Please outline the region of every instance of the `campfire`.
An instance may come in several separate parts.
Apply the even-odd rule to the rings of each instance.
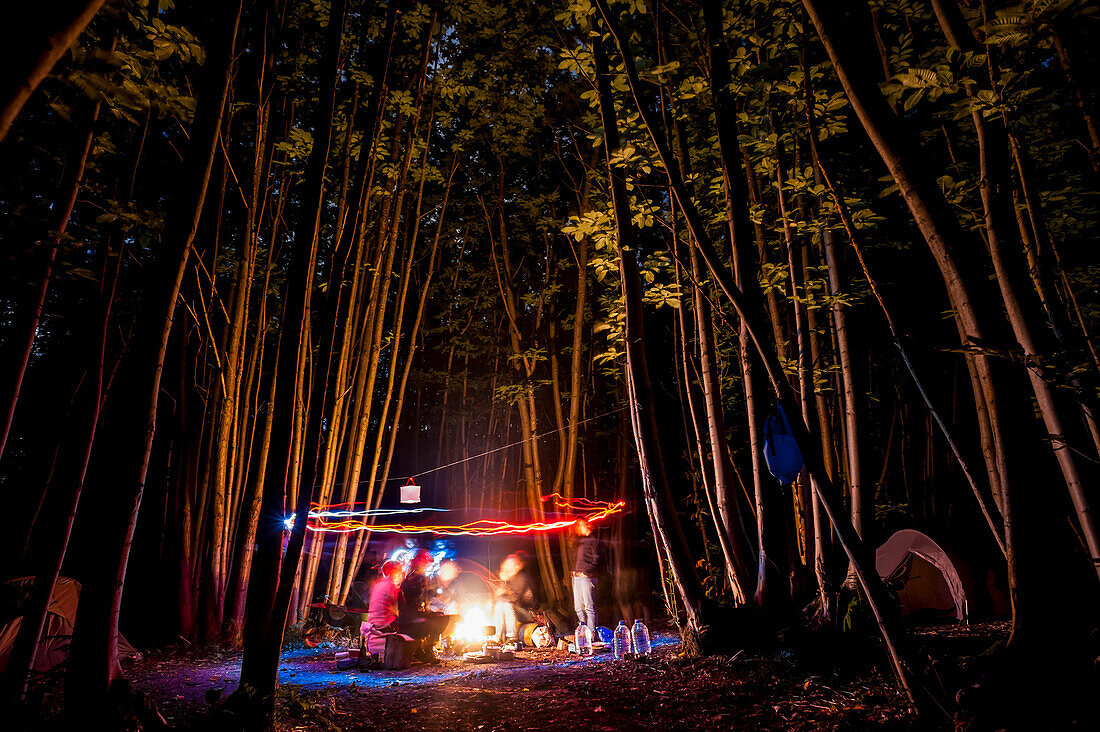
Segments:
[[[499,660],[510,660],[514,657],[512,652],[501,647],[496,636],[497,630],[492,617],[491,606],[474,605],[461,610],[460,620],[456,623],[450,636],[441,642],[444,653],[453,653],[462,657],[466,662],[481,663]]]
[[[451,637],[454,641],[471,645],[479,645],[485,641],[485,627],[493,625],[493,619],[489,606],[472,606],[463,610],[460,614],[461,618],[456,624]]]

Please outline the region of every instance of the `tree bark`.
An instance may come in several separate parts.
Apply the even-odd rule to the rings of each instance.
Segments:
[[[265,474],[260,515],[269,522],[259,532],[246,601],[246,620],[239,692],[254,695],[248,727],[267,730],[273,724],[274,698],[284,628],[299,565],[318,462],[322,416],[325,410],[325,389],[328,379],[327,370],[315,362],[311,412],[307,425],[293,528],[283,557],[283,514],[292,459],[295,426],[294,409],[300,385],[294,375],[299,372],[299,363],[309,356],[308,324],[325,186],[325,175],[333,134],[333,113],[346,6],[346,0],[335,0],[331,7],[320,64],[319,102],[313,117],[314,144],[303,183],[302,207],[295,235],[277,371],[284,376],[277,383],[270,464]]]
[[[607,7],[606,0],[597,0],[597,5],[619,49],[624,61],[628,84],[643,122],[669,175],[678,204],[684,212],[697,247],[723,292],[747,327],[780,403],[788,414],[797,415],[800,411],[796,395],[783,374],[774,345],[769,342],[768,335],[762,328],[758,317],[748,307],[744,295],[723,265],[703,224],[701,216],[687,192],[682,176],[665,140],[648,109],[641,103],[638,75],[629,41],[618,25],[616,18]],[[824,471],[820,443],[812,440],[804,420],[792,419],[790,425],[811,474],[818,476],[822,506],[835,531],[839,542],[857,568],[857,575],[879,627],[897,677],[913,702],[917,704],[917,695],[912,685],[910,672],[903,662],[898,644],[904,637],[892,603],[888,600],[886,589],[874,568],[872,558],[849,522],[833,508],[835,501],[833,487]]]
[[[21,5],[5,22],[7,32],[0,46],[3,50],[0,77],[0,142],[4,139],[27,100],[104,4],[104,0],[61,0],[53,3]]]
[[[673,502],[662,457],[653,398],[645,352],[641,287],[633,241],[633,226],[624,172],[611,161],[619,147],[618,122],[611,95],[611,76],[601,40],[596,39],[593,46],[607,167],[610,180],[616,227],[616,250],[619,260],[619,271],[625,307],[624,335],[626,352],[625,377],[628,393],[628,402],[645,499],[660,550],[664,551],[681,600],[685,607],[688,626],[685,640],[688,650],[705,648],[706,614],[703,592]]]
[[[34,301],[30,307],[21,349],[14,363],[14,371],[10,395],[0,422],[0,460],[3,456],[21,392],[23,380],[31,358],[52,277],[55,260],[79,194],[84,173],[94,137],[95,129],[102,101],[96,100],[87,111],[83,127],[75,140],[62,184],[59,188],[59,196],[54,205],[52,225],[52,241],[46,249],[40,282],[34,292]]]
[[[126,406],[125,427],[138,432],[126,446],[137,445],[132,464],[126,468],[130,483],[112,503],[111,520],[103,526],[104,557],[101,572],[84,585],[71,647],[66,701],[72,711],[96,707],[104,702],[108,687],[120,672],[117,653],[118,617],[128,560],[153,446],[161,378],[177,301],[206,196],[231,80],[231,71],[243,0],[220,5],[215,39],[210,50],[189,153],[187,173],[169,233],[167,250],[154,281],[159,282],[160,305],[145,309],[136,327],[134,364],[137,392]]]

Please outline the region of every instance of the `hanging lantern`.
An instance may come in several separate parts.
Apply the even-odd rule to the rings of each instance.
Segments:
[[[421,486],[414,484],[411,478],[406,484],[400,487],[400,493],[399,500],[401,504],[418,504],[421,500],[420,496]]]

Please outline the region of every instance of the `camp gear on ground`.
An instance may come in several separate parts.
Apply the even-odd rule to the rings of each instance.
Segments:
[[[554,639],[553,634],[547,625],[539,622],[532,622],[521,625],[519,629],[518,640],[522,641],[522,645],[538,648],[550,648],[554,643]]]

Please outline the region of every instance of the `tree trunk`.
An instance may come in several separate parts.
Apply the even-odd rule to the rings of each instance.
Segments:
[[[26,372],[32,353],[50,284],[57,253],[79,194],[84,173],[93,140],[101,103],[98,99],[87,111],[83,126],[74,142],[63,181],[59,188],[59,198],[54,202],[52,222],[52,241],[46,250],[40,282],[34,292],[34,298],[25,327],[26,336],[21,340],[22,348],[13,362],[14,371],[10,395],[0,422],[0,460],[3,457]]]
[[[607,167],[610,180],[616,227],[616,249],[619,259],[619,271],[625,306],[624,334],[626,353],[625,375],[631,419],[646,505],[654,528],[659,551],[663,549],[686,612],[688,627],[684,641],[689,651],[705,648],[706,616],[703,593],[673,502],[664,467],[653,399],[645,353],[641,287],[633,243],[633,226],[627,194],[625,177],[621,169],[612,163],[612,157],[619,149],[618,123],[612,100],[610,72],[601,40],[595,40],[593,47]]]
[[[894,320],[876,283],[869,270],[858,239],[855,226],[841,193],[837,190],[818,153],[814,120],[809,113],[810,141],[815,166],[829,192],[850,244],[889,329],[893,343],[930,413],[938,426],[968,483],[984,518],[1001,552],[1005,553],[1004,537],[997,507],[989,505],[977,482],[973,469],[963,455],[939,410],[935,407],[923,382],[918,375],[906,348],[902,343]],[[876,487],[875,500],[885,481],[899,413],[895,409],[889,427],[882,468]]]
[[[273,724],[274,698],[283,633],[299,563],[318,462],[321,420],[325,410],[325,386],[328,380],[327,369],[315,363],[310,417],[307,426],[293,529],[283,557],[284,524],[276,518],[282,515],[292,459],[295,405],[300,385],[294,377],[300,362],[309,356],[308,323],[325,185],[325,175],[333,134],[332,121],[346,6],[345,0],[335,0],[331,7],[320,64],[319,101],[313,119],[314,144],[303,183],[302,206],[295,236],[277,368],[282,377],[276,388],[271,456],[264,480],[260,514],[269,521],[259,533],[247,595],[244,644],[239,693],[253,696],[249,728],[268,729]]]
[[[66,702],[74,712],[103,703],[109,685],[120,673],[117,654],[118,618],[127,565],[152,450],[161,377],[179,293],[206,195],[225,108],[230,89],[232,63],[243,0],[221,5],[221,12],[215,14],[217,35],[208,55],[204,82],[198,98],[198,110],[188,156],[188,170],[169,231],[167,251],[161,261],[162,270],[153,280],[160,283],[161,305],[146,309],[139,319],[134,338],[136,343],[132,366],[138,388],[126,407],[127,417],[120,423],[138,431],[125,446],[136,445],[132,466],[122,468],[129,473],[129,487],[111,502],[113,509],[105,514],[113,520],[102,527],[104,552],[101,572],[84,585],[71,647]]]
[[[688,194],[677,164],[649,111],[641,101],[638,75],[629,41],[619,27],[605,0],[597,0],[597,5],[619,49],[624,62],[628,83],[640,116],[669,175],[680,208],[684,211],[696,245],[724,294],[735,308],[747,328],[779,400],[788,414],[799,415],[798,398],[783,375],[774,345],[769,342],[768,335],[760,326],[760,320],[748,307],[743,294],[721,262],[693,202]],[[903,664],[898,644],[904,637],[883,583],[874,569],[873,561],[849,522],[834,508],[834,489],[824,472],[820,443],[811,439],[805,421],[792,419],[792,430],[811,474],[819,478],[822,507],[832,524],[841,545],[857,567],[857,575],[877,621],[898,679],[914,702],[918,700],[911,684],[909,669]]]
[[[751,196],[748,181],[753,169],[744,161],[737,139],[739,134],[735,104],[730,89],[729,49],[722,27],[722,5],[717,0],[707,0],[703,5],[703,15],[710,68],[710,83],[722,168],[726,218],[736,285],[745,294],[747,305],[759,316],[765,306],[758,279],[759,263],[753,255],[753,240],[758,237],[763,248],[763,232],[760,226],[755,233],[750,229],[749,206]],[[780,584],[776,566],[770,557],[778,543],[771,543],[783,534],[783,513],[774,502],[771,488],[774,484],[762,460],[763,450],[757,406],[757,378],[748,329],[742,321],[738,333],[738,355],[745,397],[749,446],[752,463],[757,529],[757,578],[753,601],[759,606],[776,609],[785,605],[788,599]],[[774,313],[772,319],[778,345],[778,304],[773,300]]]
[[[88,361],[79,393],[68,421],[69,432],[65,441],[72,446],[72,453],[60,452],[59,469],[52,482],[64,497],[62,504],[69,508],[58,525],[57,535],[45,543],[49,553],[43,566],[46,570],[37,573],[22,614],[22,621],[7,664],[2,698],[19,701],[25,695],[36,657],[48,610],[67,550],[98,426],[104,378],[104,363],[110,318],[122,256],[121,251],[114,255],[105,251],[98,309],[93,312],[88,324],[91,337],[86,354]]]
[[[1027,373],[1050,443],[1068,489],[1094,570],[1100,578],[1100,538],[1086,489],[1067,441],[1067,435],[1051,385],[1044,377],[1041,365],[1045,355],[1040,352],[1016,284],[1020,279],[1017,271],[1009,271],[1016,259],[1006,247],[1006,236],[1014,227],[1009,175],[1010,155],[1006,128],[994,117],[988,124],[979,109],[973,108],[971,114],[979,149],[980,191],[984,215],[985,237],[999,288],[1014,335],[1025,356]],[[977,45],[955,0],[932,0],[932,6],[949,43],[959,49],[977,49]],[[974,84],[966,84],[967,96],[975,95]]]
[[[1100,133],[1097,126],[1097,116],[1092,91],[1084,86],[1071,59],[1071,55],[1064,42],[1064,29],[1055,23],[1052,33],[1054,48],[1067,83],[1073,93],[1075,103],[1080,111],[1088,139],[1088,152],[1090,164],[1094,172],[1100,172]]]
[[[6,30],[0,49],[3,49],[0,78],[0,142],[4,139],[23,106],[38,86],[104,4],[104,0],[60,0],[54,3],[21,5],[5,20]]]

